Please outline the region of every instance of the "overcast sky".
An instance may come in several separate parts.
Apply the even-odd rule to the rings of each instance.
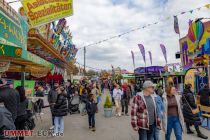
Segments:
[[[103,69],[110,69],[112,63],[115,67],[119,66],[122,68],[133,71],[131,55],[130,51],[133,50],[135,54],[136,67],[145,66],[137,44],[141,43],[145,46],[147,66],[150,66],[148,51],[151,51],[153,56],[153,65],[164,65],[165,63],[160,47],[161,43],[165,45],[167,50],[169,63],[179,62],[180,60],[175,60],[175,54],[179,49],[179,36],[174,32],[173,23],[173,16],[183,11],[187,11],[204,5],[210,2],[208,0],[74,0],[74,15],[67,18],[71,30],[73,35],[73,42],[79,47],[105,39],[111,36],[116,35],[133,28],[142,26],[164,19],[169,16],[171,16],[170,20],[151,26],[151,27],[134,32],[127,35],[96,46],[87,47],[87,65],[93,67]],[[196,11],[191,14],[189,13],[178,16],[181,35],[181,37],[187,34],[188,24],[189,19],[194,19],[200,17],[210,17],[210,9],[202,8],[200,11]],[[83,50],[80,50],[77,55],[77,60],[79,63],[83,63]],[[10,4],[13,8],[18,9],[21,5],[21,3]],[[11,1],[13,0],[6,0]]]

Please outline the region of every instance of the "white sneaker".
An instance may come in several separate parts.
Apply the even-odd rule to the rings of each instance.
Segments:
[[[54,126],[52,126],[51,125],[50,130],[53,130],[54,128]]]

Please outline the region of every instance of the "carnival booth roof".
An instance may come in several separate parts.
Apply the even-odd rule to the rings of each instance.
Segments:
[[[59,51],[54,48],[49,42],[44,39],[41,35],[37,34],[33,34],[29,33],[28,42],[28,50],[33,53],[46,60],[47,60],[52,63],[59,67],[64,68],[70,71],[73,69],[72,63],[68,62],[60,55]]]
[[[137,74],[146,74],[149,73],[147,74],[152,73],[157,73],[164,72],[164,67],[160,66],[150,66],[148,67],[139,67],[134,70],[134,73]]]
[[[1,61],[0,62],[2,64],[6,64],[6,62],[9,66],[7,67],[9,68],[8,71],[15,72],[38,72],[50,71],[53,67],[53,65],[47,61],[25,50],[21,48],[7,45],[0,44],[1,47],[0,56]],[[25,68],[24,69],[20,66],[25,66]]]

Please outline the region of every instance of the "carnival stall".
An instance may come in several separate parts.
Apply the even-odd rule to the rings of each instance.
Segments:
[[[183,67],[183,70],[186,71],[185,80],[185,84],[189,83],[193,85],[194,89],[196,92],[203,88],[205,84],[206,84],[210,85],[210,75],[209,59],[210,55],[210,21],[202,20],[203,19],[198,19],[194,21],[190,21],[189,25],[188,34],[184,37],[180,39],[180,43],[181,59]]]
[[[148,67],[139,67],[134,70],[135,78],[136,85],[141,88],[143,87],[143,85],[144,81],[149,80],[150,80],[157,84],[163,85],[163,78],[161,77],[161,73],[164,72],[164,67],[160,66],[150,66]]]
[[[27,50],[27,37],[28,39],[27,33],[29,29],[28,24],[25,18],[22,17],[3,0],[0,0],[0,32],[0,71],[1,75],[6,72],[15,72],[22,73],[21,75],[22,85],[24,85],[24,82],[25,76],[24,72],[31,73],[35,72],[46,73],[46,74],[53,69],[53,65],[49,62],[32,53]]]
[[[164,73],[161,73],[161,78],[162,76],[164,80],[164,84],[167,85],[169,83],[173,83],[174,85],[178,90],[178,91],[182,93],[184,88],[184,81],[185,71],[183,71],[182,64],[180,63],[172,63],[170,64],[166,64],[168,65],[164,66]]]

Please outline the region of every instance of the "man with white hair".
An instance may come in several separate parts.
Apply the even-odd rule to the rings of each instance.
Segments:
[[[145,81],[143,85],[143,91],[139,93],[138,92],[136,97],[134,97],[133,102],[131,114],[131,122],[133,129],[139,133],[139,140],[153,140],[153,136],[155,127],[159,128],[159,129],[161,128],[160,124],[161,124],[160,120],[158,117],[156,108],[155,97],[153,96],[154,90],[154,84],[150,81]]]

